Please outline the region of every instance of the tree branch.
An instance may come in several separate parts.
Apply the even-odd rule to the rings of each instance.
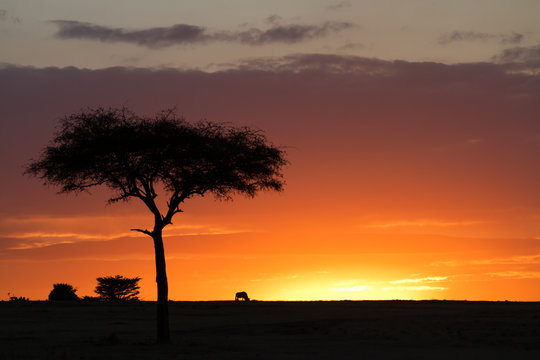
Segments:
[[[179,207],[182,202],[192,193],[184,190],[181,194],[179,190],[176,190],[172,195],[169,202],[167,203],[168,209],[166,216],[163,217],[164,224],[172,224],[172,219],[174,215],[178,213],[183,212]]]
[[[130,229],[131,231],[135,231],[140,232],[147,235],[152,236],[152,233],[149,231],[145,229],[146,230],[140,229]]]
[[[155,192],[152,179],[148,178],[148,179],[143,176],[144,177],[142,177],[135,179],[140,182],[144,189],[144,195],[149,198],[153,199],[157,197],[157,195]]]
[[[154,200],[157,196],[155,193],[151,179],[139,178],[135,180],[138,180],[144,189],[144,192],[137,188],[138,193],[138,197],[143,201],[148,208],[154,215],[155,221],[155,225],[162,225],[163,217],[156,204]]]

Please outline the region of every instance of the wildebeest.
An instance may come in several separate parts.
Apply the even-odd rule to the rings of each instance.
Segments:
[[[235,296],[235,301],[243,300],[244,301],[250,301],[250,300],[246,292],[244,291],[240,292],[237,292]]]

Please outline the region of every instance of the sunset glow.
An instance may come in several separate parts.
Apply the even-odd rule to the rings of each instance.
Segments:
[[[75,195],[56,194],[56,190],[22,174],[25,167],[53,137],[59,118],[87,107],[126,107],[147,116],[172,107],[189,121],[208,120],[261,129],[272,143],[285,149],[290,163],[285,170],[285,191],[259,194],[254,198],[236,197],[230,202],[209,197],[188,199],[164,232],[170,300],[233,300],[236,291],[244,291],[257,300],[327,300],[440,299],[540,301],[540,23],[540,1],[417,2],[371,1],[272,1],[265,10],[249,1],[236,0],[227,5],[214,1],[188,5],[164,1],[161,8],[142,1],[94,2],[100,12],[88,11],[85,6],[50,0],[41,10],[40,2],[4,1],[0,8],[0,37],[4,50],[0,56],[0,164],[0,300],[11,294],[45,300],[54,283],[65,282],[77,287],[79,296],[93,296],[97,276],[141,276],[141,297],[146,300],[156,300],[154,256],[151,239],[129,229],[151,227],[153,219],[143,204],[134,200],[108,205],[106,187]],[[198,36],[188,38],[177,24],[192,25]],[[132,8],[134,16],[121,15],[127,6]]]

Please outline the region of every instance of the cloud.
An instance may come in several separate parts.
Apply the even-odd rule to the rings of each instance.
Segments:
[[[524,36],[523,34],[515,33],[508,35],[500,35],[499,38],[501,43],[506,44],[519,44],[523,40]]]
[[[429,277],[417,278],[409,278],[391,281],[387,282],[392,286],[387,286],[382,288],[383,291],[434,291],[443,291],[449,288],[441,286],[425,285],[443,281],[448,280],[448,276],[427,276]],[[406,285],[408,284],[415,284],[413,285]]]
[[[443,291],[447,289],[446,287],[434,286],[429,286],[424,285],[420,286],[390,286],[382,288],[382,290],[387,291],[396,291],[394,290],[403,291],[431,291],[435,290],[439,291]]]
[[[6,249],[13,250],[38,248],[62,244],[67,244],[84,241],[107,241],[125,238],[139,238],[143,236],[137,232],[130,232],[106,234],[70,233],[64,233],[54,232],[50,233],[44,232],[33,232],[31,233],[20,233],[0,235],[0,238],[16,239],[20,241],[15,245]],[[202,227],[198,230],[187,231],[180,228],[172,226],[164,230],[166,237],[173,237],[194,236],[217,235],[225,235],[245,233],[249,231],[230,230],[219,228],[204,228]]]
[[[497,40],[503,44],[519,44],[523,39],[525,35],[517,33],[507,34],[496,34],[480,32],[468,31],[455,31],[448,33],[441,36],[438,41],[440,45],[446,45],[454,42],[471,41],[482,41]]]
[[[345,55],[323,54],[293,54],[281,57],[264,57],[240,61],[237,67],[238,70],[247,71],[282,72],[292,72],[296,73],[309,72],[331,73],[334,74],[353,73],[369,75],[394,75],[400,66],[406,64],[406,62],[394,62],[377,59]]]
[[[177,44],[181,45],[197,43],[203,43],[210,40],[213,37],[207,33],[206,29],[198,26],[182,24],[178,24],[168,27],[162,27],[131,31],[125,30],[121,28],[112,28],[79,21],[55,20],[51,21],[59,27],[55,37],[66,39],[78,39],[95,40],[103,42],[125,42],[155,48],[169,46]]]
[[[357,292],[369,290],[374,290],[373,286],[369,285],[364,285],[365,281],[351,280],[344,280],[346,281],[341,281],[337,283],[336,283],[334,288],[330,288],[329,291],[334,292]]]
[[[144,222],[136,216],[117,216],[113,217],[97,216],[75,216],[70,218],[62,217],[37,217],[21,218],[11,217],[0,219],[0,224],[4,229],[0,234],[0,239],[11,239],[12,244],[1,247],[6,250],[14,250],[40,248],[61,244],[65,244],[88,241],[108,241],[129,238],[145,238],[140,233],[132,231],[118,231],[118,228],[129,229],[129,223]],[[250,231],[230,229],[218,226],[198,224],[184,224],[180,225],[170,225],[165,230],[165,235],[169,237],[239,234]],[[56,230],[61,228],[63,231]]]
[[[19,239],[5,238],[0,238],[0,259],[5,260],[31,260],[44,261],[56,259],[93,258],[101,257],[114,259],[125,254],[153,254],[152,241],[148,236],[130,236],[111,239],[104,241],[100,239],[89,239],[81,241],[73,241],[67,238],[59,239],[54,239],[54,243],[43,239],[33,244],[31,238],[27,241]],[[258,256],[238,249],[240,245],[254,239],[254,233],[215,234],[217,233],[203,234],[198,232],[194,234],[184,234],[176,236],[166,234],[167,242],[167,257],[198,257],[204,255],[214,254],[218,256]]]
[[[540,254],[530,254],[532,255],[516,256],[506,257],[500,258],[496,258],[476,260],[473,260],[469,263],[476,265],[525,265],[540,264]]]
[[[298,278],[298,275],[296,274],[292,274],[294,275],[276,276],[265,278],[259,278],[249,280],[252,282],[258,282],[277,281],[290,280],[294,280]]]
[[[503,50],[501,54],[496,56],[495,59],[504,62],[521,62],[540,61],[540,44],[532,47],[516,47]]]
[[[448,227],[465,226],[469,226],[484,223],[480,221],[447,221],[437,220],[423,219],[425,220],[407,221],[400,221],[384,222],[372,224],[364,225],[365,228],[379,228],[386,229],[384,228],[405,227]]]
[[[53,23],[59,27],[55,36],[62,39],[76,39],[93,40],[108,43],[121,42],[134,44],[151,48],[161,48],[176,45],[202,44],[210,42],[234,42],[252,46],[276,43],[296,43],[318,38],[353,27],[353,23],[343,22],[325,22],[319,25],[302,25],[298,24],[282,25],[276,24],[281,18],[274,16],[266,20],[273,25],[268,29],[251,28],[243,31],[211,31],[204,27],[185,24],[177,24],[167,27],[159,27],[140,30],[128,30],[121,28],[113,28],[85,22],[62,20],[54,20]]]
[[[431,263],[430,265],[435,266],[446,266],[453,267],[473,265],[517,265],[519,266],[536,265],[540,264],[540,254],[534,254],[525,255],[502,257],[482,259],[470,260],[459,260],[437,261]]]
[[[51,233],[45,232],[30,232],[28,233],[22,233],[2,234],[3,237],[18,239],[59,239],[70,238],[76,240],[87,240],[100,239],[105,240],[114,239],[124,237],[138,236],[130,232],[114,234],[96,234],[74,233],[63,233],[55,232]]]
[[[487,275],[494,277],[499,277],[509,279],[540,279],[540,272],[538,271],[501,271],[503,272],[498,272],[488,273]]]
[[[274,15],[269,16],[265,19],[265,23],[271,24],[275,24],[274,25],[279,23],[282,22],[283,18],[278,15],[274,14]]]
[[[358,292],[363,291],[370,290],[374,289],[370,286],[364,285],[354,285],[356,286],[347,287],[343,287],[333,288],[329,289],[329,291],[336,292]]]
[[[337,50],[340,51],[355,50],[364,49],[365,47],[366,46],[361,43],[357,43],[349,42],[344,45],[339,47]]]
[[[345,0],[340,2],[328,5],[327,8],[327,9],[331,10],[335,10],[346,9],[353,7],[352,6],[351,0]]]
[[[21,21],[22,20],[18,17],[10,16],[7,10],[3,9],[0,9],[0,24],[1,22],[16,23],[20,23]]]
[[[443,281],[448,279],[448,277],[444,276],[436,276],[434,277],[414,278],[410,278],[398,280],[390,281],[391,284],[399,284],[414,283],[414,284],[427,282],[429,283]]]
[[[445,276],[443,277],[434,277],[414,278],[383,282],[379,281],[373,282],[368,282],[368,284],[358,284],[360,281],[352,280],[344,281],[336,284],[336,287],[329,289],[329,291],[336,292],[358,292],[375,290],[390,291],[421,291],[438,290],[440,291],[448,289],[446,287],[427,285],[432,283],[446,280],[449,278]],[[388,286],[383,286],[386,284],[392,284]],[[406,285],[408,284],[414,284],[412,285]]]
[[[510,48],[503,50],[500,54],[493,56],[492,60],[498,63],[503,64],[509,64],[513,68],[517,70],[521,69],[536,70],[540,69],[540,44],[535,46],[529,47],[516,47]]]
[[[320,25],[278,25],[266,30],[262,30],[254,28],[249,30],[229,35],[226,39],[233,41],[239,40],[242,43],[250,45],[259,45],[271,43],[297,43],[303,41],[314,39],[329,35],[329,34],[351,28],[355,25],[351,23],[345,22],[326,22]]]

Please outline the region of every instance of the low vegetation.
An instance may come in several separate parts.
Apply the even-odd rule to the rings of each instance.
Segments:
[[[101,277],[97,277],[98,284],[95,290],[101,300],[116,301],[128,301],[139,300],[139,291],[140,287],[138,283],[141,278],[137,277],[133,278],[129,278],[118,275],[113,276]]]
[[[76,301],[80,300],[76,292],[78,290],[71,285],[66,283],[57,283],[53,285],[53,290],[49,294],[48,299],[51,301]]]

